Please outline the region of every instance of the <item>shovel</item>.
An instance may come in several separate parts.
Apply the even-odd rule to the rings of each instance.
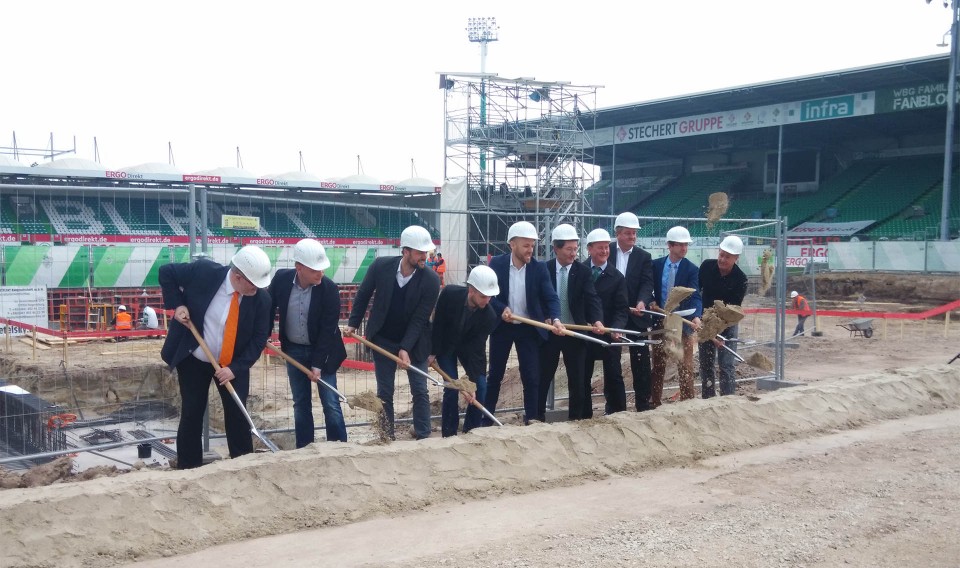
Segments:
[[[271,441],[264,436],[256,427],[245,407],[243,403],[240,399],[230,381],[223,384],[234,400],[246,419],[251,429],[251,433],[261,440],[268,449],[272,452],[278,452],[279,448]],[[198,342],[203,351],[213,366],[215,370],[219,370],[221,367],[213,355],[205,341],[196,328],[191,320],[187,320],[186,325],[190,330]]]
[[[344,331],[344,335],[356,339],[364,345],[376,351],[382,355],[392,360],[402,367],[403,363],[399,357],[377,345],[365,338],[357,334]],[[445,387],[444,383],[426,372],[411,365],[406,368],[423,376],[436,386]]]
[[[478,401],[475,396],[471,396],[467,393],[461,390],[461,393],[468,402],[476,407],[496,424],[500,427],[504,425]],[[448,382],[452,384],[454,381],[449,375],[440,368],[438,364],[434,361],[430,366],[435,370]]]
[[[610,347],[609,343],[593,337],[573,331],[569,329],[565,329],[564,333],[568,336],[574,337],[606,347]],[[555,330],[554,326],[545,323],[520,316],[513,315],[511,319],[533,326],[548,330]]]
[[[288,363],[292,365],[308,376],[313,375],[312,371],[298,361],[283,352],[277,347],[268,342],[266,345],[267,348]],[[340,401],[350,407],[345,396],[334,387],[322,379],[318,379],[320,383],[335,393],[336,393]]]
[[[618,333],[628,335],[639,335],[649,336],[659,332],[646,332],[642,331],[617,328],[612,328],[603,326],[603,333]],[[593,327],[588,325],[572,324],[563,324],[568,329],[579,331],[592,331]],[[663,333],[661,330],[659,333]]]
[[[740,355],[729,347],[726,344],[720,345],[733,355],[737,359],[741,362],[746,362],[746,360]],[[717,334],[717,338],[725,342],[729,340],[720,334]]]

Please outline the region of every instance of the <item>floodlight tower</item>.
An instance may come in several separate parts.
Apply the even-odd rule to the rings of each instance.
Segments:
[[[486,91],[487,79],[483,76],[486,72],[486,60],[488,44],[498,40],[498,34],[499,28],[494,17],[472,17],[468,19],[467,31],[469,42],[480,43],[480,52],[481,56],[480,65],[481,78],[480,105],[480,127],[486,126]],[[486,151],[481,151],[479,164],[481,184],[486,184],[485,174],[486,168]]]
[[[960,59],[960,18],[960,2],[956,0],[943,0],[943,7],[951,10],[950,45],[948,87],[946,109],[946,128],[944,158],[944,176],[942,195],[940,230],[940,241],[950,241],[950,218],[952,179],[956,97],[956,85],[958,69],[958,59]],[[946,47],[946,37],[937,47]],[[928,5],[932,0],[927,0]]]

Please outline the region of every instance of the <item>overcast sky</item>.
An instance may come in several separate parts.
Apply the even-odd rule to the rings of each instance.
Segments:
[[[238,146],[246,169],[260,176],[298,170],[301,150],[308,170],[324,179],[356,174],[358,154],[365,173],[390,182],[410,177],[412,158],[419,176],[441,182],[443,174],[443,100],[438,71],[479,72],[479,45],[468,42],[465,27],[469,16],[496,16],[501,40],[490,44],[486,70],[504,76],[600,85],[596,105],[604,107],[948,52],[936,46],[950,26],[950,11],[938,0],[929,5],[923,0],[695,0],[488,1],[481,4],[449,1],[185,1],[145,2],[19,1],[3,5],[3,84],[0,88],[0,146],[11,146],[14,131],[20,147],[46,147],[52,131],[57,148],[71,147],[76,136],[77,156],[93,160],[96,136],[101,162],[110,169],[167,160],[170,141],[178,167],[189,172],[235,165]],[[25,164],[41,159],[20,157]]]

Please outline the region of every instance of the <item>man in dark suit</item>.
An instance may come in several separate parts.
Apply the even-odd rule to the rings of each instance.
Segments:
[[[497,321],[497,315],[489,303],[491,298],[500,293],[496,275],[489,267],[481,265],[473,268],[467,280],[467,286],[446,285],[440,293],[432,325],[432,357],[443,371],[453,378],[457,378],[457,360],[462,365],[468,378],[476,384],[477,389],[474,395],[482,404],[486,393],[486,346],[489,335]],[[456,436],[459,425],[459,390],[446,388],[443,395],[441,429],[442,437]],[[476,407],[469,405],[466,410],[463,428],[465,433],[480,425],[482,414]]]
[[[691,288],[696,291],[678,305],[677,310],[696,309],[691,322],[698,328],[700,324],[703,306],[699,290],[699,268],[685,257],[692,239],[687,228],[676,226],[667,231],[666,237],[669,255],[653,260],[654,288],[654,303],[662,308],[669,297],[670,289],[676,286]],[[683,357],[678,363],[679,400],[687,400],[695,398],[693,367],[693,354],[696,341],[693,329],[685,325],[681,325]],[[655,408],[661,405],[664,380],[669,356],[664,344],[653,346],[651,351],[652,367],[652,383],[650,405]],[[665,320],[660,318],[655,323],[661,328]]]
[[[556,290],[560,304],[561,321],[582,325],[593,325],[595,333],[600,333],[602,328],[602,309],[594,287],[591,271],[577,261],[579,246],[579,238],[574,227],[568,224],[559,224],[551,231],[555,257],[546,263],[551,282]],[[560,358],[562,353],[568,382],[568,420],[580,420],[592,416],[591,383],[584,378],[584,363],[587,343],[581,339],[565,335],[559,336],[549,336],[540,353],[541,376],[538,399],[538,420],[545,421],[546,406],[551,385],[554,381]]]
[[[341,303],[338,286],[323,273],[331,264],[321,243],[313,239],[303,239],[296,244],[293,251],[295,268],[278,270],[274,276],[269,288],[272,301],[271,317],[279,307],[279,335],[282,351],[312,371],[309,376],[291,364],[287,363],[287,373],[293,399],[296,447],[301,448],[315,441],[315,428],[312,407],[312,383],[316,383],[323,410],[327,441],[347,442],[347,432],[338,395],[320,380],[336,389],[336,372],[346,356],[339,325]]]
[[[562,334],[564,329],[560,319],[559,301],[545,264],[533,258],[533,250],[538,237],[535,227],[529,222],[519,221],[508,229],[508,243],[512,252],[493,257],[489,264],[497,276],[500,293],[490,302],[500,319],[490,336],[490,363],[486,396],[483,403],[491,414],[495,411],[511,347],[516,345],[520,376],[523,387],[524,423],[537,418],[540,375],[539,349],[547,337],[546,330],[513,321],[514,315],[545,322],[554,326],[554,333]],[[489,426],[494,423],[485,416],[481,425]]]
[[[427,253],[435,248],[428,230],[419,226],[410,226],[403,230],[400,237],[401,257],[379,257],[370,266],[357,292],[350,315],[347,331],[353,333],[361,324],[372,296],[376,293],[366,329],[366,337],[375,344],[398,356],[407,372],[413,403],[413,418],[415,435],[418,440],[428,438],[431,430],[429,392],[425,378],[409,369],[412,365],[426,372],[431,338],[429,317],[436,303],[440,289],[439,275],[425,267]],[[377,385],[377,395],[383,403],[387,421],[387,435],[395,440],[394,419],[394,398],[397,364],[391,359],[375,352],[373,355]]]
[[[184,469],[199,467],[203,462],[202,440],[203,416],[206,408],[211,378],[216,378],[224,412],[224,420],[230,457],[236,457],[253,452],[252,440],[246,419],[224,385],[230,381],[240,399],[245,403],[249,390],[249,369],[259,359],[272,327],[269,293],[264,290],[270,282],[271,265],[268,256],[260,249],[252,245],[244,247],[234,255],[229,268],[207,260],[165,265],[160,268],[158,278],[165,308],[175,310],[161,353],[162,360],[177,370],[182,406],[177,436],[177,468]],[[221,367],[217,372],[186,325],[192,320]]]
[[[597,294],[601,303],[603,315],[602,320],[607,327],[622,329],[626,326],[629,313],[625,278],[608,260],[610,253],[610,235],[605,229],[595,229],[587,235],[587,249],[590,258],[583,263],[591,272]],[[604,382],[605,414],[626,411],[626,397],[621,364],[621,347],[605,347],[591,343],[586,344],[585,371],[584,375],[588,385],[592,382],[595,360],[602,361]],[[603,339],[614,341],[621,339],[622,335],[618,333],[610,333]],[[592,416],[592,404],[588,409],[588,418]]]
[[[625,277],[628,291],[629,315],[627,329],[646,330],[652,326],[651,317],[642,312],[653,299],[653,289],[652,260],[651,255],[640,247],[635,245],[637,232],[640,227],[637,215],[625,211],[616,217],[615,224],[615,243],[611,245],[610,261]],[[649,350],[647,346],[629,348],[637,411],[650,410],[649,401],[651,389],[651,374]]]

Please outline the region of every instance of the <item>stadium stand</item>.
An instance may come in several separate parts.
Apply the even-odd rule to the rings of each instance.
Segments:
[[[733,193],[738,184],[744,179],[746,172],[742,170],[723,170],[719,171],[700,172],[681,177],[668,184],[633,210],[640,216],[673,217],[703,217],[708,197],[711,193],[720,192]],[[638,236],[661,236],[675,221],[666,220],[643,224]],[[691,235],[696,236],[705,236],[705,229],[693,225]]]

